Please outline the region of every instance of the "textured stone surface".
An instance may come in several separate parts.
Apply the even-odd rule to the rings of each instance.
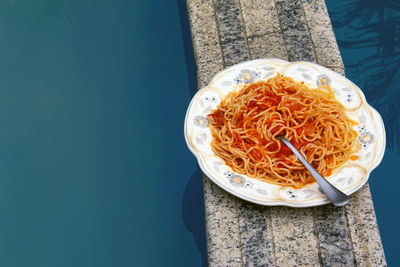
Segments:
[[[213,183],[207,177],[204,181],[205,204],[207,239],[208,257],[210,265],[221,266],[241,266],[242,262],[242,256],[240,234],[240,226],[238,222],[239,218],[237,206],[237,199],[233,196],[224,191]]]
[[[331,28],[331,23],[327,9],[324,1],[304,0],[301,3],[301,7],[304,11],[305,16],[317,59],[317,62],[321,65],[328,67],[344,67],[340,53],[333,30]]]
[[[309,34],[308,27],[304,14],[304,13],[298,0],[276,0],[276,6],[278,13],[279,18],[282,31],[284,36],[290,62],[291,61],[297,61],[304,60],[309,61],[316,62],[316,57],[312,48],[313,46],[311,38]],[[304,48],[309,48],[311,49],[304,50]]]
[[[308,262],[302,262],[302,264],[309,265],[317,264],[319,261],[325,265],[336,264],[352,266],[354,259],[353,254],[351,249],[350,234],[347,224],[347,220],[345,212],[340,208],[336,208],[331,205],[315,208],[313,212],[309,209],[303,214],[293,217],[292,221],[286,218],[286,225],[282,231],[284,231],[288,225],[292,232],[296,231],[308,230],[303,235],[306,240],[312,240],[317,234],[317,241],[312,243],[308,242],[301,242],[299,248],[307,255],[314,256],[307,258]],[[309,30],[317,25],[310,26],[305,22],[308,21],[305,16],[308,13],[303,13],[302,6],[293,1],[280,1],[278,5],[283,10],[293,10],[288,17],[285,13],[279,12],[279,16],[282,26],[283,32],[288,31],[290,32],[284,35],[288,44],[296,37],[298,47],[294,51],[300,50],[301,52],[296,55],[296,60],[313,61],[318,61],[319,55],[317,50],[313,47]],[[290,259],[297,262],[300,256],[295,254],[295,246],[290,246],[294,251],[290,249],[283,250],[284,259]],[[321,46],[331,40],[336,43],[333,35],[328,35],[327,38],[319,40]],[[329,27],[331,23],[324,23],[318,27],[325,29],[325,32],[332,32]],[[309,221],[313,228],[308,227],[298,222],[299,218],[302,221]],[[291,239],[287,240],[280,240],[282,245],[291,244]],[[336,53],[328,53],[326,57],[334,57]],[[316,251],[320,250],[320,254],[311,253],[314,249]],[[327,21],[323,17],[318,20]],[[317,20],[312,16],[312,22]],[[295,15],[297,19],[290,19]],[[274,219],[281,216],[273,216]],[[288,47],[289,55],[291,50]],[[315,227],[316,231],[312,231]],[[317,15],[321,16],[319,12]]]
[[[319,244],[320,253],[322,265],[328,266],[334,264],[341,266],[354,266],[354,258],[349,228],[347,222],[345,209],[334,206],[330,204],[323,207],[319,207],[315,208],[315,221]]]
[[[369,185],[367,184],[357,192],[352,195],[349,203],[346,207],[349,226],[351,233],[351,237],[357,266],[386,266],[386,262],[377,223],[371,195]]]
[[[345,76],[345,72],[344,67],[329,67],[329,69],[330,69],[344,76]]]
[[[313,217],[312,214],[312,209],[308,208],[301,209],[297,209],[285,207],[271,207],[272,223],[273,236],[275,251],[276,266],[314,266],[319,265],[319,257],[318,240],[316,236]]]
[[[274,253],[273,231],[270,218],[271,218],[270,208],[243,201],[238,201],[240,230],[241,236],[241,244],[244,266],[271,266],[275,264]]]
[[[205,200],[206,226],[207,241],[208,259],[211,266],[241,266],[240,232],[238,221],[235,197],[227,193],[212,183],[210,179],[204,176],[203,181]],[[220,45],[214,7],[212,0],[192,0],[187,2],[187,6],[191,29],[193,46],[196,62],[198,85],[199,88],[206,86],[213,76],[219,71],[223,69],[223,59],[222,50]]]
[[[187,5],[190,21],[193,47],[196,64],[198,84],[199,88],[206,86],[213,76],[219,71],[223,69],[223,60],[216,21],[214,8],[212,0],[193,0],[187,1]]]
[[[247,43],[244,30],[244,26],[238,0],[225,0],[223,1],[215,1],[215,9],[222,47],[225,60],[225,66],[227,67],[240,62],[250,59]]]
[[[251,1],[241,1],[241,8],[245,24],[245,28],[247,36],[247,40],[250,51],[250,55],[252,59],[263,58],[277,58],[285,60],[288,60],[286,45],[283,37],[277,12],[274,1],[256,0]]]
[[[329,205],[314,208],[298,209],[283,207],[264,207],[246,202],[230,195],[204,177],[204,185],[208,254],[210,266],[382,266],[386,265],[368,184],[352,196],[350,204],[342,209]],[[270,57],[294,61],[299,60],[314,61],[342,74],[344,73],[343,65],[324,2],[309,0],[302,1],[286,0],[267,1],[259,0],[187,0],[188,9],[195,55],[199,88],[205,86],[214,74],[225,67],[245,60]]]
[[[305,242],[315,238],[312,211],[311,209],[303,209],[300,213],[295,212],[291,209],[269,209],[270,212],[265,212],[261,213],[256,209],[254,205],[245,205],[242,200],[237,200],[248,210],[242,209],[239,217],[241,226],[241,235],[243,259],[245,264],[257,264],[261,265],[266,264],[274,258],[273,251],[269,249],[265,240],[270,240],[275,244],[276,258],[276,264],[280,265],[285,264],[292,264],[299,263],[308,265],[318,262],[318,250],[316,246],[317,242],[314,242],[314,246],[310,246],[310,242]],[[217,17],[225,18],[224,27],[219,27],[220,36],[231,36],[230,32],[231,30],[236,34],[233,36],[243,36],[248,33],[241,25],[241,17],[236,13],[241,9],[238,2],[234,1],[221,2],[216,7]],[[228,45],[226,49],[222,46],[225,59],[228,59],[231,64],[241,62],[243,58],[250,58],[251,51],[246,50],[247,44],[245,40],[239,39],[243,49],[237,50]],[[280,49],[276,49],[278,46],[271,46],[269,49],[272,55],[275,51],[281,54],[285,58],[287,58],[286,50],[282,51],[280,50],[284,45],[283,34],[280,34]],[[267,222],[271,227],[271,231],[266,231],[266,225],[259,225],[258,222]],[[298,252],[300,251],[310,256],[300,260]],[[263,19],[273,18],[279,22],[275,11],[273,15]],[[240,5],[251,3],[254,9],[255,2],[242,1]],[[312,54],[312,48],[308,46],[302,51],[310,51]],[[300,55],[298,60],[308,60]],[[236,23],[231,22],[232,18],[236,18]],[[236,38],[233,43],[235,46],[238,43]],[[257,30],[253,23],[252,31]],[[224,2],[225,8],[219,6]],[[269,15],[265,10],[263,15]],[[227,22],[226,18],[231,18]]]

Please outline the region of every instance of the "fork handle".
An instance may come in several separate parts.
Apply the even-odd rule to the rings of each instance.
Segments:
[[[349,201],[349,197],[330,183],[317,172],[312,166],[301,154],[285,137],[278,137],[285,145],[291,149],[291,150],[298,158],[318,183],[322,192],[327,195],[328,199],[336,206],[342,206],[346,205]]]

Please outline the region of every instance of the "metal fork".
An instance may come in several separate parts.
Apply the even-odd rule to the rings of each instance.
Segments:
[[[330,183],[317,172],[312,166],[301,154],[285,137],[281,136],[277,136],[276,138],[282,141],[285,145],[291,149],[291,150],[298,158],[314,178],[319,185],[321,190],[335,206],[342,206],[346,205],[349,201],[349,197]]]

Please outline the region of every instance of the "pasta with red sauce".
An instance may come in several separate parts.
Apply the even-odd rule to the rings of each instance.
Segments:
[[[315,89],[311,89],[302,83],[295,82],[292,78],[278,75],[266,81],[259,81],[246,85],[239,91],[228,94],[224,100],[207,116],[213,139],[211,143],[211,147],[214,153],[236,172],[273,184],[295,188],[300,188],[314,182],[313,178],[289,148],[279,141],[276,137],[283,134],[306,158],[322,176],[330,176],[334,170],[348,161],[351,155],[359,150],[360,145],[357,139],[358,133],[351,128],[357,123],[347,117],[345,108],[336,98],[332,90],[329,86],[322,85]]]

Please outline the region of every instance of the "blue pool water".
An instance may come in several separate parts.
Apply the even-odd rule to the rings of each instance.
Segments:
[[[172,1],[92,0],[0,0],[0,229],[0,266],[206,266],[204,222],[201,175],[194,158],[185,146],[183,135],[183,120],[187,106],[196,89],[191,42],[183,0]],[[388,133],[389,146],[383,162],[371,176],[370,183],[388,263],[396,267],[400,262],[395,256],[396,240],[400,239],[392,215],[394,206],[399,204],[397,187],[387,186],[389,182],[398,186],[396,175],[400,161],[398,128],[400,124],[387,107],[398,108],[398,73],[399,51],[398,26],[392,26],[391,19],[399,15],[392,9],[373,13],[381,5],[399,6],[396,1],[367,1],[327,1],[349,77],[365,91],[369,102],[377,108],[384,117]],[[340,21],[349,16],[347,5],[361,3],[360,15],[369,16],[373,26],[350,27],[350,23],[341,25]],[[353,62],[384,74],[393,73],[392,77],[374,78],[373,81],[385,80],[386,84],[365,83],[370,76]],[[372,36],[375,43],[364,40],[362,36]],[[374,90],[377,86],[386,90],[381,98],[381,90]],[[352,25],[361,25],[363,21],[351,21]],[[379,30],[362,32],[362,28]]]
[[[185,146],[183,135],[183,122],[186,109],[193,93],[193,75],[187,70],[193,67],[187,57],[190,48],[184,48],[187,26],[182,25],[177,1],[85,0],[1,0],[0,5],[0,223],[0,266],[201,266],[205,258],[204,214],[201,196],[201,177],[194,158]]]
[[[380,112],[384,120],[387,136],[387,144],[385,156],[379,167],[371,174],[369,182],[372,194],[379,227],[387,261],[389,266],[400,266],[400,259],[398,255],[398,242],[400,235],[398,228],[398,213],[400,204],[399,195],[400,182],[398,178],[400,162],[400,119],[399,115],[400,104],[400,2],[396,0],[385,0],[381,1],[371,0],[327,0],[326,2],[338,43],[346,69],[346,75],[362,89],[369,103]]]

